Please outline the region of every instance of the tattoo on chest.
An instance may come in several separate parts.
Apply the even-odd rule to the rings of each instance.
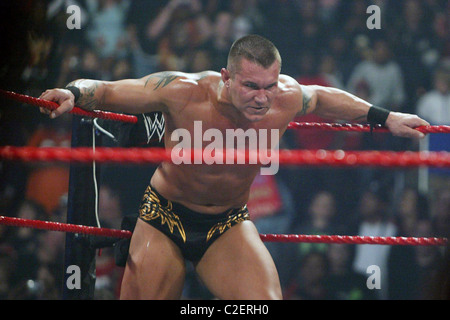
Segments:
[[[162,88],[166,86],[179,77],[170,72],[161,72],[150,76],[149,76],[144,86],[145,88],[152,77],[153,78],[157,78],[159,79],[154,86],[153,90],[155,91],[156,90],[160,88]]]

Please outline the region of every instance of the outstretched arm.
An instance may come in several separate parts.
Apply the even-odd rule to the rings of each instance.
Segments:
[[[49,117],[54,118],[66,112],[70,112],[75,105],[86,110],[102,110],[116,112],[132,113],[136,114],[157,111],[168,112],[170,107],[187,98],[183,92],[186,88],[185,82],[180,83],[178,80],[185,77],[185,74],[174,72],[159,72],[140,79],[129,79],[110,82],[104,81],[82,79],[76,80],[68,84],[65,89],[53,89],[45,91],[40,98],[56,102],[61,106],[52,112]],[[48,111],[41,109],[42,112],[49,113]]]
[[[354,122],[365,122],[378,123],[384,125],[390,130],[393,135],[411,138],[423,138],[425,134],[413,129],[416,127],[429,125],[429,123],[415,115],[408,114],[397,112],[389,112],[388,110],[378,111],[368,102],[340,89],[318,86],[301,86],[303,97],[303,104],[301,114],[304,114],[312,112],[324,118],[344,120]],[[382,113],[385,113],[384,120]],[[381,111],[381,116],[378,116]]]

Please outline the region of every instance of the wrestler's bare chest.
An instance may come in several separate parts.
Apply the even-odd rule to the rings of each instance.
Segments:
[[[268,111],[267,115],[260,121],[256,122],[244,122],[233,119],[222,113],[211,103],[207,102],[201,102],[203,103],[191,104],[176,114],[172,115],[165,114],[165,121],[166,125],[165,134],[165,144],[167,148],[171,148],[175,146],[180,142],[179,133],[184,132],[190,136],[192,147],[195,141],[196,143],[195,147],[206,148],[215,139],[222,136],[224,140],[223,147],[227,146],[226,139],[229,135],[237,135],[240,131],[248,136],[254,132],[257,135],[258,141],[261,136],[272,131],[277,130],[279,139],[284,134],[291,119],[293,118],[294,114],[283,113],[279,108],[275,107]],[[268,148],[272,147],[272,143],[277,143],[280,141],[269,141]],[[235,143],[232,147],[238,147]],[[201,145],[197,142],[202,141]]]

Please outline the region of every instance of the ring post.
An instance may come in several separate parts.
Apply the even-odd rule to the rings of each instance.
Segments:
[[[66,233],[64,265],[64,280],[62,294],[64,300],[90,300],[94,298],[94,293],[96,277],[96,270],[95,259],[96,249],[91,247],[88,241],[82,241],[86,238],[80,234]],[[95,192],[93,178],[93,165],[71,163],[70,169],[67,216],[67,223],[72,224],[91,226],[96,226],[96,220],[94,215],[95,209]],[[73,115],[71,147],[92,147],[93,126],[92,119],[84,118]],[[79,287],[74,286],[75,280],[75,273],[69,271],[75,268],[70,266],[76,266],[75,269],[80,271]],[[97,181],[99,176],[99,169],[97,165],[96,172]],[[97,137],[97,141],[102,137]]]

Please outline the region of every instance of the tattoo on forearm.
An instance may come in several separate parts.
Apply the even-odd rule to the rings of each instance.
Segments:
[[[301,115],[306,115],[309,108],[310,108],[311,97],[304,89],[303,92],[303,96],[302,98],[303,102],[302,106]]]
[[[179,77],[170,72],[163,72],[149,76],[144,86],[145,88],[152,77],[153,78],[157,78],[159,79],[156,83],[154,88],[153,89],[154,91],[160,88],[162,88],[168,85],[177,78]]]
[[[88,87],[82,88],[80,97],[79,102],[83,108],[90,110],[96,109],[94,108],[99,105],[99,101],[96,99],[95,94],[99,86],[99,82],[94,82],[94,84],[93,85]]]
[[[77,102],[77,105],[82,108],[88,110],[93,110],[100,105],[103,101],[103,97],[99,99],[96,96],[97,89],[100,87],[101,82],[97,81],[87,80],[75,80],[68,84],[68,86],[77,86],[80,90],[80,96]],[[83,82],[86,82],[89,81],[87,85],[83,84]]]
[[[367,119],[367,115],[368,114],[364,115],[358,117],[351,120],[351,122],[360,122]]]

